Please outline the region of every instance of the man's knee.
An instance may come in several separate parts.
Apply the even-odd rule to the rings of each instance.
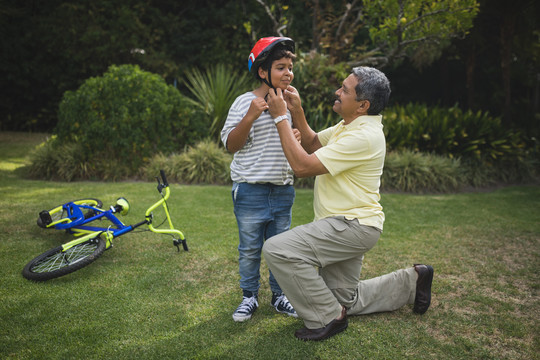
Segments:
[[[268,262],[272,260],[272,258],[280,257],[279,256],[279,254],[283,247],[278,244],[284,240],[284,233],[280,234],[276,235],[266,240],[264,244],[262,249],[263,255],[267,261]]]
[[[273,237],[267,240],[266,240],[263,246],[262,251],[264,257],[267,258],[271,257],[275,247],[273,239],[275,238]]]

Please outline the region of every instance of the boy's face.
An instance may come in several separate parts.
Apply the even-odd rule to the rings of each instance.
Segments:
[[[284,91],[290,85],[294,77],[293,70],[293,63],[292,59],[286,57],[276,60],[272,63],[271,72],[271,82],[274,88],[280,88]],[[267,71],[262,70],[261,78],[267,78]]]

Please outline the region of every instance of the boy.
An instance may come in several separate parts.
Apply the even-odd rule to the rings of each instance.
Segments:
[[[254,90],[239,96],[232,105],[221,133],[221,138],[228,151],[235,155],[231,164],[232,194],[234,209],[239,231],[239,262],[240,286],[243,291],[243,299],[233,315],[234,321],[242,322],[250,319],[258,306],[258,290],[260,286],[260,273],[261,251],[265,240],[289,229],[291,221],[291,210],[295,196],[293,185],[293,173],[284,155],[274,121],[267,111],[268,106],[265,100],[268,92],[280,88],[284,90],[290,85],[294,77],[292,70],[294,56],[294,43],[292,39],[284,37],[266,37],[259,40],[252,49],[248,59],[248,69],[260,82],[260,86]],[[279,286],[272,273],[269,272],[269,283],[273,294],[271,303],[278,312],[296,317],[298,316]],[[288,113],[281,118],[291,122],[291,115]]]

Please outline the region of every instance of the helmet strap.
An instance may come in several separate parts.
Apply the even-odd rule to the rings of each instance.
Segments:
[[[275,90],[275,89],[272,84],[271,77],[271,63],[267,70],[267,78],[269,79],[262,79],[264,83],[268,85],[270,88]]]

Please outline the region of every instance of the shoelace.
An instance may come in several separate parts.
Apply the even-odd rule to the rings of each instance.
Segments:
[[[279,296],[276,302],[276,306],[279,306],[280,302],[282,304],[284,308],[291,312],[294,311],[293,307],[290,303],[287,298],[284,294],[283,294]]]
[[[244,297],[242,302],[239,306],[236,312],[241,313],[249,313],[253,308],[257,306],[257,302],[255,298],[253,297],[250,298]]]

